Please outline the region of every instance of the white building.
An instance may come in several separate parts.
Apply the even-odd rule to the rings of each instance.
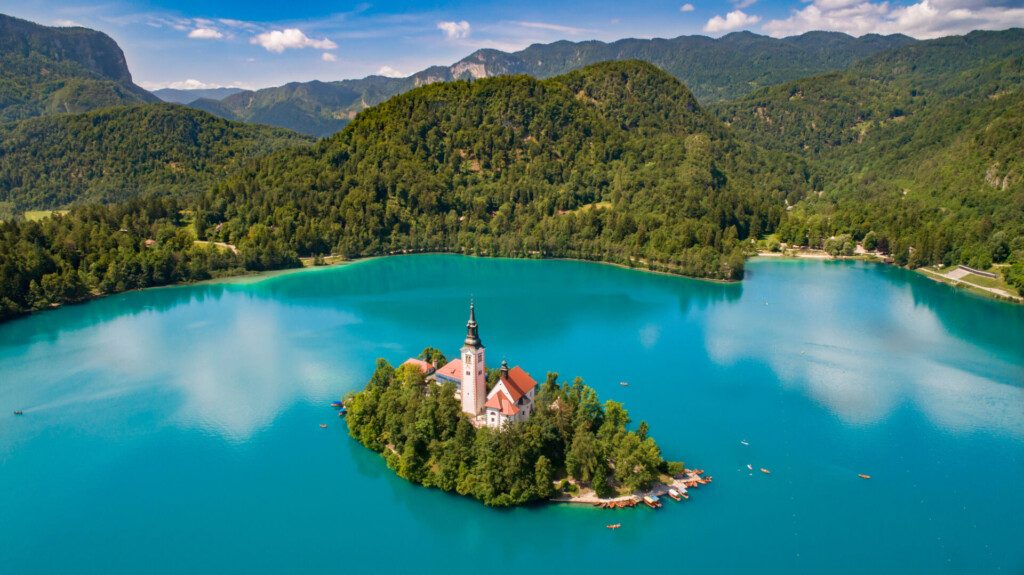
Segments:
[[[471,416],[475,424],[497,427],[516,421],[524,421],[532,414],[536,381],[519,366],[510,369],[503,360],[499,380],[491,391],[487,391],[487,373],[484,347],[478,333],[478,325],[475,319],[475,306],[471,304],[466,336],[460,358],[451,361],[433,374],[437,381],[456,383],[461,403],[462,411]]]

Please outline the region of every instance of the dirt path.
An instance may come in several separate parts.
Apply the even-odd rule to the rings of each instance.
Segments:
[[[993,294],[1002,297],[1018,301],[1022,298],[1017,297],[1002,289],[983,286],[961,279],[970,273],[957,268],[947,274],[937,272],[924,268],[920,269],[926,273],[935,276],[956,284],[964,284]]]

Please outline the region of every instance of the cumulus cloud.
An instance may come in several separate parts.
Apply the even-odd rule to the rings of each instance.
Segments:
[[[318,39],[308,38],[300,29],[294,28],[280,30],[274,30],[257,35],[251,39],[251,43],[261,46],[270,52],[281,53],[288,49],[313,48],[323,50],[329,50],[337,48],[336,44],[328,38]]]
[[[394,78],[398,78],[405,77],[406,74],[390,66],[386,65],[380,68],[377,72],[377,75]]]
[[[337,59],[336,55],[333,54],[329,52],[324,52],[321,57],[321,59],[325,62],[335,62]]]
[[[691,12],[695,10],[694,4],[690,3],[686,3],[681,6],[680,9],[681,12]]]
[[[965,33],[977,29],[1001,29],[1024,26],[1024,8],[1001,0],[923,0],[914,4],[903,6],[882,2],[875,3],[862,0],[814,0],[801,10],[794,10],[788,18],[771,20],[762,25],[762,30],[772,36],[780,37],[798,34],[812,30],[828,30],[845,32],[854,35],[873,33],[886,34],[901,33],[920,38],[931,38]]]
[[[463,20],[458,22],[450,21],[437,22],[437,28],[443,31],[448,39],[458,39],[467,38],[470,34],[471,27],[467,21]]]
[[[760,17],[755,15],[748,15],[740,10],[730,11],[725,17],[717,15],[708,20],[703,29],[705,32],[714,33],[726,32],[752,26],[760,21]]]
[[[220,39],[224,37],[223,33],[213,28],[201,27],[189,32],[188,37],[194,39]]]

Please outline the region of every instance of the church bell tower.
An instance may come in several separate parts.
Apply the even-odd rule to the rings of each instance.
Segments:
[[[482,411],[486,398],[486,378],[485,349],[479,337],[477,323],[475,319],[475,306],[471,302],[469,319],[467,325],[467,336],[461,349],[463,369],[461,391],[461,401],[462,411],[475,417]]]

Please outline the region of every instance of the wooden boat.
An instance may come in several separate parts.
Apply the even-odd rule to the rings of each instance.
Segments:
[[[614,524],[610,524],[606,525],[606,528],[611,529],[613,530],[618,529],[621,527],[621,523],[616,523]]]
[[[321,429],[325,429],[329,426],[325,423],[321,423],[320,426]]]
[[[619,384],[621,386],[626,387],[630,385],[628,382],[624,381],[620,381]]]
[[[682,497],[680,493],[675,489],[674,488],[670,488],[667,493],[669,497],[670,497],[676,501],[681,501]]]
[[[17,416],[20,416],[24,414],[22,410],[16,410],[12,413]]]
[[[762,473],[770,475],[771,473],[771,471],[765,468],[760,468],[760,470]]]
[[[871,479],[871,476],[866,474],[858,474],[858,478],[859,477],[866,480],[869,479]]]
[[[643,499],[646,504],[653,509],[657,509],[663,507],[658,497],[654,495],[646,495]]]
[[[341,401],[335,401],[330,404],[332,408],[339,408],[343,407],[343,405]]]

